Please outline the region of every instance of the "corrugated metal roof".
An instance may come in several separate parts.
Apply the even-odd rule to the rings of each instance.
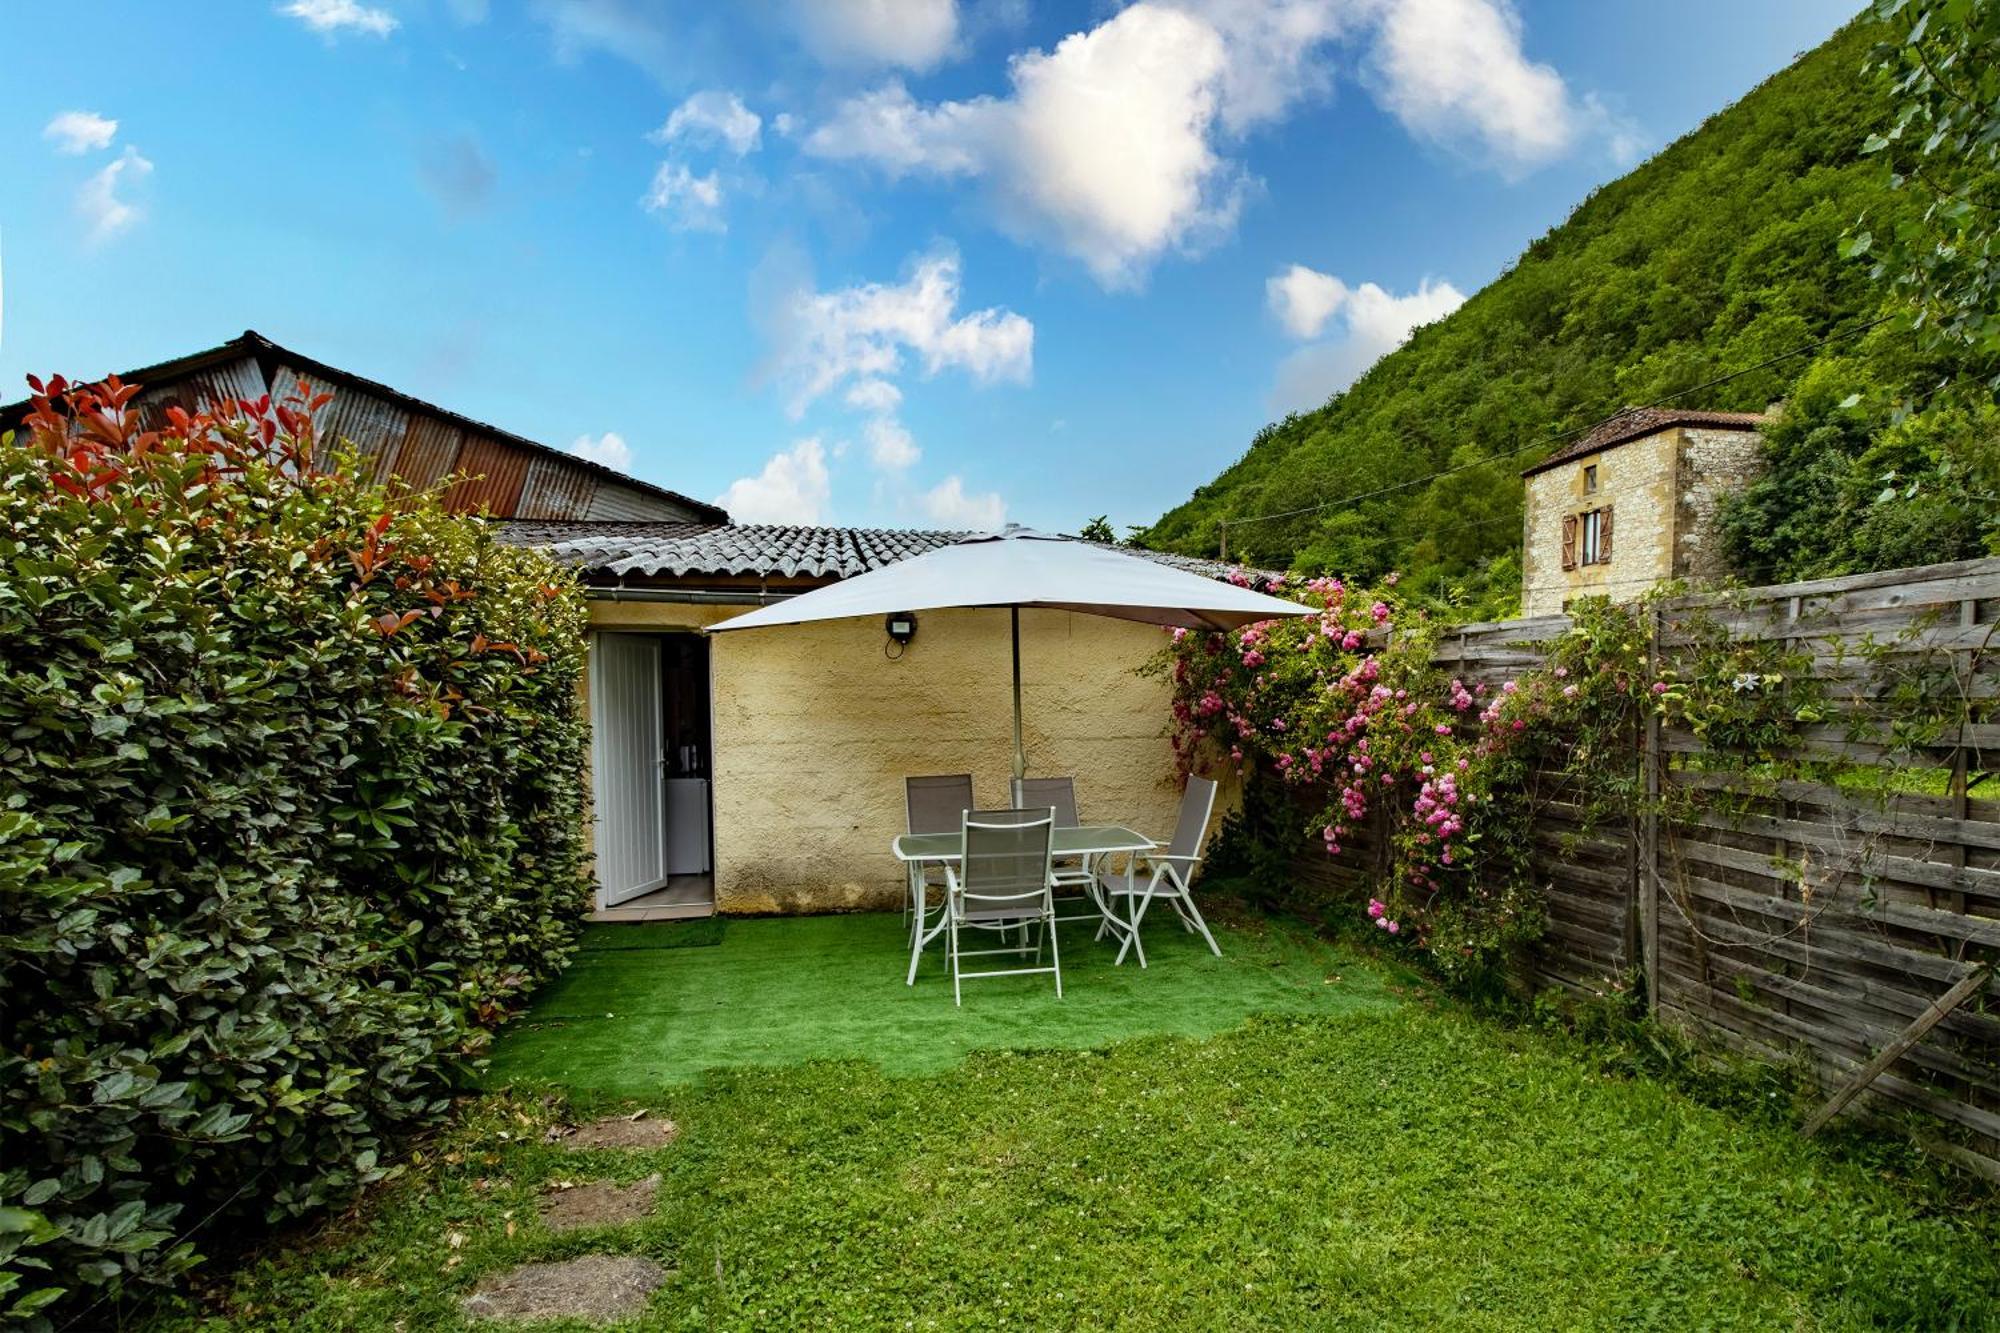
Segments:
[[[1522,472],[1524,478],[1566,462],[1674,427],[1686,427],[1753,431],[1761,429],[1767,420],[1765,414],[1651,407],[1631,407],[1600,424],[1579,439],[1565,446]]]
[[[465,431],[450,421],[413,414],[407,432],[386,467],[387,475],[397,478],[414,490],[428,489],[454,470],[464,441]]]
[[[313,418],[317,441],[314,461],[315,467],[327,467],[335,447],[353,447],[376,473],[410,429],[411,415],[408,409],[363,391],[346,389],[329,379],[282,362],[273,373],[271,382],[289,393],[300,382],[304,382],[314,396],[325,391],[333,397]]]
[[[594,474],[568,467],[546,457],[538,456],[531,460],[520,500],[514,513],[518,517],[536,519],[579,519],[588,516],[591,503],[599,488],[599,480]]]
[[[457,512],[484,512],[499,516],[511,516],[516,512],[524,485],[530,455],[504,442],[482,437],[468,436],[453,470],[460,476],[445,493],[445,506]]]
[[[501,524],[501,537],[516,544],[542,547],[586,574],[619,578],[764,577],[839,579],[885,567],[975,534],[954,531],[758,525],[714,525],[647,522],[536,522],[515,520]],[[1236,567],[1220,562],[1133,548],[1117,548],[1191,573],[1222,579]],[[1273,571],[1251,570],[1253,582],[1267,583],[1278,576]]]
[[[594,475],[601,484],[614,483],[635,500],[650,496],[652,510],[677,509],[694,521],[726,524],[729,515],[720,508],[541,443],[474,420],[369,379],[287,349],[251,329],[217,347],[121,374],[122,381],[142,385],[141,404],[176,402],[191,409],[205,407],[218,388],[226,398],[257,398],[268,392],[279,399],[289,394],[302,374],[337,395],[326,411],[335,416],[346,410],[367,415],[389,409],[434,420],[469,439],[482,439]],[[330,441],[344,434],[370,455],[388,455],[399,438],[403,443],[389,469],[415,486],[436,480],[444,469],[421,480],[426,465],[438,462],[434,454],[410,455],[409,427],[383,437],[367,433],[358,418],[349,429],[335,429],[332,419],[321,421],[321,437]],[[26,400],[0,407],[0,431],[14,427],[30,406]],[[522,479],[515,475],[511,482],[513,498],[519,500]],[[442,429],[426,433],[440,438],[451,433]],[[498,475],[495,468],[483,465],[477,470]],[[466,494],[497,488],[481,485]]]
[[[266,379],[254,357],[245,355],[234,359],[221,361],[187,377],[150,386],[142,384],[142,392],[134,402],[144,429],[158,429],[166,424],[164,410],[169,405],[179,406],[192,413],[206,408],[218,401],[229,403],[246,398],[254,400],[266,393]],[[10,408],[0,412],[0,429],[12,423],[7,414],[16,409]]]

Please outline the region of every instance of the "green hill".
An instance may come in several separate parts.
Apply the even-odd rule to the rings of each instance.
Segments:
[[[1896,405],[1964,368],[1921,355],[1901,318],[1849,337],[1892,307],[1863,262],[1840,258],[1838,240],[1864,210],[1877,233],[1920,201],[1889,188],[1882,167],[1859,149],[1888,116],[1888,89],[1861,72],[1873,25],[1857,21],[1645,164],[1595,193],[1454,314],[1422,330],[1327,405],[1264,428],[1241,459],[1139,536],[1147,546],[1214,557],[1227,519],[1230,557],[1368,580],[1401,569],[1408,587],[1467,616],[1506,613],[1518,598],[1522,469],[1554,449],[1560,438],[1632,403],[1757,410],[1783,398],[1788,407],[1766,442],[1774,471],[1732,511],[1732,546],[1746,578],[1796,577],[1976,555],[1991,534],[1992,509],[1965,480],[1994,461],[1993,414],[1939,409],[1899,418]],[[1759,369],[1757,364],[1831,336],[1830,346]],[[1274,520],[1243,519],[1326,505]]]

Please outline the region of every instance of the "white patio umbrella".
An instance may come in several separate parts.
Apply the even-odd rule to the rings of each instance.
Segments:
[[[711,626],[711,633],[935,609],[1005,608],[1010,611],[1012,631],[1014,776],[1025,776],[1022,724],[1019,616],[1022,607],[1062,610],[1173,627],[1226,630],[1273,618],[1314,614],[1302,605],[1090,543],[1011,526],[1000,534],[974,536],[896,564],[846,579]]]

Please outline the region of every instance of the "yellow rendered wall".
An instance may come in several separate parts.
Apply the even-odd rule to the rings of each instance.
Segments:
[[[918,634],[899,659],[889,660],[881,623],[864,619],[725,633],[711,636],[716,893],[719,911],[738,913],[803,912],[897,906],[905,883],[888,843],[904,826],[902,778],[911,774],[971,772],[979,802],[1006,806],[1011,768],[1010,649],[1005,610],[920,612]],[[1180,793],[1166,734],[1170,696],[1163,680],[1134,673],[1165,641],[1161,629],[1063,612],[1026,611],[1021,614],[1025,735],[1030,774],[1076,776],[1080,813],[1088,821],[1126,823],[1161,840],[1170,835]],[[592,603],[593,626],[600,629],[693,629],[749,609],[601,601]]]

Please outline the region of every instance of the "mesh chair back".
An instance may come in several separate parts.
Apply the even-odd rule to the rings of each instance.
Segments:
[[[1190,774],[1186,784],[1175,831],[1167,849],[1165,859],[1179,861],[1190,861],[1198,855],[1207,829],[1217,788],[1215,781]]]
[[[964,843],[961,894],[968,912],[1033,906],[1049,894],[1049,870],[1053,812],[1046,808],[1036,810],[968,811],[963,815]]]
[[[1080,825],[1073,778],[1066,777],[1016,778],[1012,784],[1014,806],[1023,809],[1053,809],[1055,827],[1074,828]]]
[[[968,774],[906,777],[906,814],[908,829],[911,834],[954,833],[960,830],[965,813],[974,806],[972,777]]]

